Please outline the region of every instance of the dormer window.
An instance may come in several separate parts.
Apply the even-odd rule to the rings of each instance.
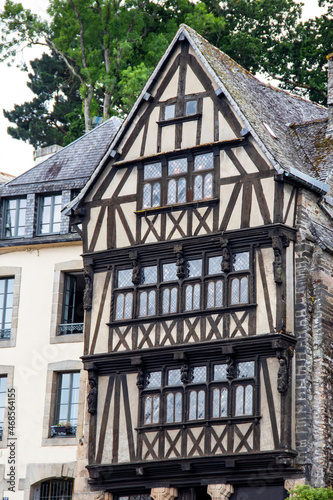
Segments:
[[[24,237],[25,232],[26,218],[26,198],[19,198],[15,199],[9,199],[4,201],[4,218],[3,237],[6,238]]]
[[[188,155],[177,158],[169,158],[164,165],[160,162],[144,165],[143,180],[142,208],[145,209],[185,203],[193,201],[207,200],[214,198],[214,186],[213,182],[214,166],[214,156],[212,152],[208,152],[195,155],[194,158]]]
[[[37,234],[40,235],[60,233],[61,215],[61,209],[62,199],[61,194],[53,194],[39,197],[38,202]]]
[[[186,102],[185,114],[188,115],[196,114],[197,112],[197,101],[195,100],[191,100]]]

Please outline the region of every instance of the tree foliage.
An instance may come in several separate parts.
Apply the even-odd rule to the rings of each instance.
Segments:
[[[290,497],[294,500],[333,500],[333,492],[331,488],[312,488],[307,485],[301,486],[297,485],[295,489],[290,491]]]
[[[18,48],[39,44],[49,48],[53,56],[64,64],[67,72],[75,81],[80,93],[86,130],[91,129],[91,116],[102,116],[106,119],[114,114],[126,116],[146,80],[172,39],[180,24],[184,22],[192,27],[247,69],[255,73],[260,72],[279,81],[282,87],[298,91],[318,102],[325,103],[326,87],[325,56],[333,50],[332,0],[318,0],[327,10],[327,14],[305,23],[300,22],[301,6],[294,0],[202,0],[196,3],[190,0],[50,0],[50,21],[45,21],[12,0],[6,0],[4,8],[0,13],[0,27],[2,31],[0,46],[0,60],[13,61]],[[34,142],[41,140],[29,138],[29,130],[20,125],[20,113],[29,112],[32,120],[40,116],[35,107],[36,100],[31,110],[30,103],[26,103],[26,108],[16,106],[16,115],[12,115],[16,124],[28,133],[17,132],[17,137]],[[66,120],[55,122],[49,116],[49,123],[55,138],[61,136],[54,130]],[[74,117],[71,107],[63,113],[68,117]],[[35,124],[30,126],[30,132],[35,125],[41,134],[40,128]],[[81,129],[75,124],[72,131]]]

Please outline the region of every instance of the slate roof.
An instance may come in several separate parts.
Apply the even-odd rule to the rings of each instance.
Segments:
[[[121,124],[121,120],[117,117],[113,117],[92,130],[50,157],[8,183],[0,189],[1,196],[6,196],[42,192],[53,191],[57,189],[64,189],[64,185],[72,189],[81,189],[86,183],[100,162],[108,148]]]

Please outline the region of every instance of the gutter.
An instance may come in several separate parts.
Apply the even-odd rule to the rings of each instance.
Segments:
[[[328,193],[330,189],[329,185],[323,182],[319,181],[308,175],[303,173],[294,167],[290,167],[289,171],[286,171],[280,168],[278,174],[281,174],[286,177],[290,178],[295,181],[317,193],[322,196]]]

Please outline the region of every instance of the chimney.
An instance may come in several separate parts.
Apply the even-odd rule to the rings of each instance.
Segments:
[[[328,77],[327,94],[328,116],[328,122],[327,126],[326,137],[332,137],[333,139],[333,53],[332,53],[327,56],[328,62]]]

